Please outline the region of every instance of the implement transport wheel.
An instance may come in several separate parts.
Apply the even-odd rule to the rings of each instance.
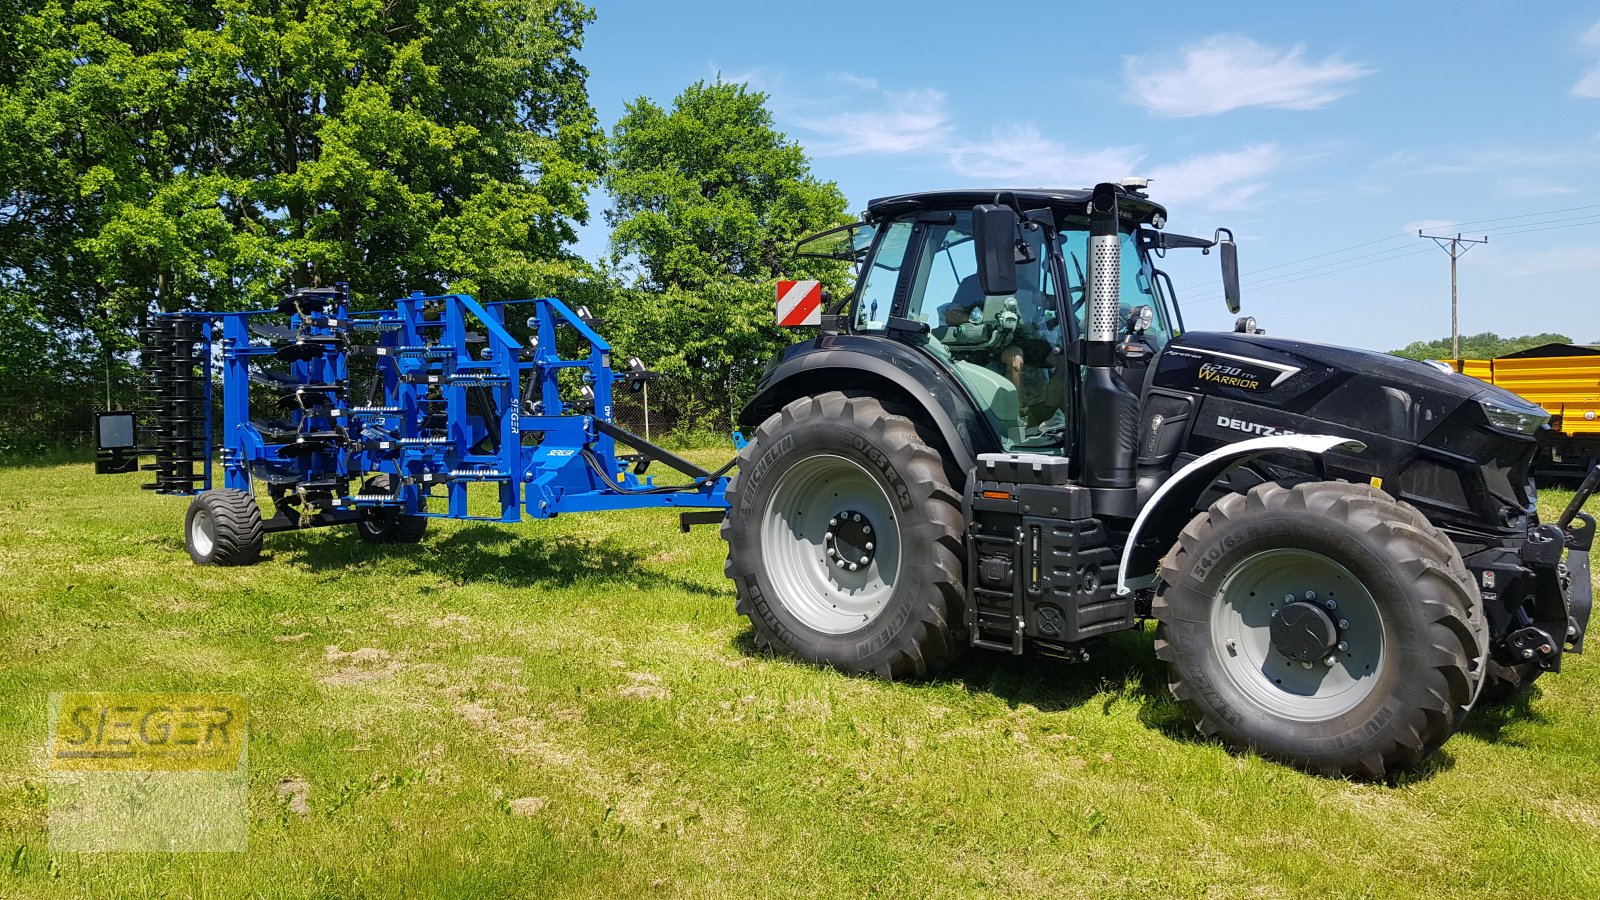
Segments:
[[[186,547],[194,563],[201,565],[234,566],[248,565],[257,561],[263,545],[263,525],[257,500],[247,492],[229,489],[203,491],[194,497],[187,512],[185,528]]]
[[[965,646],[951,625],[959,621],[963,600],[963,520],[959,492],[951,486],[942,461],[909,418],[893,413],[875,398],[833,392],[794,401],[766,420],[739,456],[739,472],[728,488],[729,511],[721,530],[729,549],[725,572],[736,584],[739,612],[750,618],[759,647],[832,666],[851,674],[870,672],[889,678],[921,677],[954,659]]]
[[[357,523],[357,530],[361,538],[368,543],[391,545],[419,543],[425,533],[428,521],[426,517],[406,515],[391,507],[377,507],[366,510],[366,517]],[[393,493],[391,477],[385,473],[369,477],[363,484],[361,493]]]
[[[1477,591],[1454,545],[1413,508],[1365,485],[1312,481],[1290,487],[1269,483],[1222,498],[1187,524],[1163,562],[1154,611],[1159,623],[1156,654],[1168,664],[1170,689],[1203,734],[1321,774],[1375,778],[1413,766],[1445,742],[1477,699],[1487,665],[1487,626]]]

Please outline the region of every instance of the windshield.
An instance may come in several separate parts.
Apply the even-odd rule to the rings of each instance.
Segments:
[[[1126,232],[1121,235],[1121,272],[1119,321],[1125,322],[1136,307],[1146,305],[1152,309],[1153,321],[1145,333],[1147,340],[1159,350],[1179,331],[1167,303],[1165,294],[1158,289],[1156,272],[1145,255],[1140,253],[1135,235]],[[1059,241],[1066,264],[1067,292],[1082,333],[1087,331],[1087,311],[1085,307],[1085,283],[1088,236],[1087,229],[1070,229],[1062,231]]]

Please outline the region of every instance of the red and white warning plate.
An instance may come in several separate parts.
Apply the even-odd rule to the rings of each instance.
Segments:
[[[819,281],[813,280],[796,281],[778,281],[776,291],[777,301],[776,312],[777,324],[781,327],[796,327],[820,325],[821,309],[821,286]]]

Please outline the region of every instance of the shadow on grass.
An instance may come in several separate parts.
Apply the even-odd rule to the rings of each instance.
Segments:
[[[567,535],[552,535],[533,538],[515,533],[511,528],[489,524],[474,524],[409,545],[367,544],[348,528],[335,536],[292,531],[276,537],[280,559],[291,565],[322,574],[366,569],[390,561],[400,561],[411,574],[428,573],[459,584],[486,583],[517,587],[568,587],[580,582],[613,581],[634,583],[648,581],[700,596],[722,596],[723,592],[698,582],[652,569],[638,550],[613,539],[595,540]]]
[[[1458,732],[1489,741],[1506,741],[1502,731],[1514,723],[1546,724],[1548,719],[1531,705],[1540,695],[1540,688],[1536,685],[1526,690],[1520,691],[1504,701],[1492,704],[1481,704],[1475,708]]]
[[[1168,689],[1166,667],[1154,654],[1154,630],[1144,628],[1112,635],[1089,646],[1090,660],[1073,663],[1031,655],[1018,656],[974,650],[946,669],[929,677],[931,683],[956,683],[969,694],[994,696],[1014,708],[1026,705],[1044,712],[1068,711],[1096,702],[1106,715],[1120,699],[1136,703],[1139,722],[1176,743],[1213,746],[1219,742],[1200,734]],[[1488,740],[1500,740],[1503,728],[1517,721],[1543,722],[1543,717],[1529,705],[1538,692],[1536,687],[1501,704],[1475,709],[1457,732]],[[1381,783],[1393,786],[1421,783],[1454,768],[1456,761],[1446,746],[1409,771],[1391,773]],[[757,646],[752,628],[745,628],[730,641],[733,648],[744,655],[769,655]]]

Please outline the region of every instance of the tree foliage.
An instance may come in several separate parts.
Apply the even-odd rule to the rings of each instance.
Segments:
[[[607,308],[608,326],[615,344],[674,378],[653,388],[652,401],[672,403],[682,415],[709,416],[725,425],[771,356],[795,338],[774,324],[775,281],[781,278],[819,278],[838,294],[848,278],[841,264],[793,258],[793,244],[801,237],[845,222],[845,198],[835,185],[815,178],[802,148],[775,129],[764,94],[718,80],[690,85],[667,111],[644,97],[634,101],[612,131],[606,185],[611,195],[612,261],[625,284]]]
[[[1488,359],[1550,343],[1571,343],[1572,339],[1564,334],[1546,333],[1513,337],[1502,337],[1491,331],[1472,335],[1461,335],[1459,341],[1462,359]],[[1449,336],[1431,341],[1419,341],[1397,350],[1389,351],[1394,355],[1417,360],[1449,360],[1453,349]]]
[[[575,55],[592,12],[573,0],[93,0],[41,0],[0,5],[0,297],[28,307],[32,325],[72,342],[90,334],[105,346],[127,346],[129,329],[150,309],[260,306],[289,287],[346,281],[368,303],[418,289],[456,288],[504,296],[538,294],[585,268],[566,250],[587,215],[586,191],[598,181],[605,148]]]

